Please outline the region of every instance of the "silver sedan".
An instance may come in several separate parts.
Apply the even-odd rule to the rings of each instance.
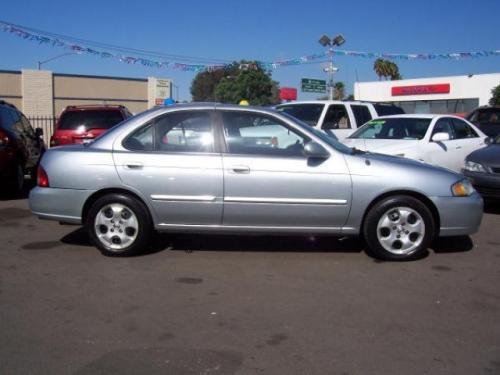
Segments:
[[[135,254],[146,248],[154,231],[235,233],[323,234],[341,236],[363,236],[369,250],[376,257],[393,260],[420,258],[436,236],[468,235],[478,230],[482,216],[482,200],[463,175],[419,162],[392,156],[368,153],[346,147],[317,130],[285,114],[260,108],[210,104],[191,104],[152,109],[127,120],[89,144],[50,149],[43,157],[38,172],[38,186],[30,192],[31,211],[40,218],[85,225],[92,240],[103,254],[114,256]]]

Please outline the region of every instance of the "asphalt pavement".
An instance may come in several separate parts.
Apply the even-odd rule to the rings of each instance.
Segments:
[[[426,258],[417,261],[398,263],[376,261],[365,254],[361,240],[326,237],[251,237],[195,235],[158,236],[153,252],[132,258],[107,258],[90,245],[84,231],[78,227],[39,220],[30,213],[26,199],[0,199],[0,374],[399,374],[500,374],[500,206],[488,205],[479,234],[437,241]]]

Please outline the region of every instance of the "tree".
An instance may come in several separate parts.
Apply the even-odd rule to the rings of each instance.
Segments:
[[[265,71],[255,62],[241,61],[239,67],[237,74],[225,76],[215,87],[215,94],[216,100],[225,103],[238,103],[242,100],[247,100],[253,105],[265,105],[276,104],[280,102],[279,97],[279,87],[278,82],[272,80],[270,73]]]
[[[492,97],[490,98],[489,103],[492,106],[500,106],[500,84],[499,84],[491,90]]]
[[[337,82],[334,84],[334,88],[333,99],[336,100],[343,100],[345,96],[345,84],[342,82]]]
[[[239,68],[237,64],[232,64],[222,68],[209,71],[203,71],[198,73],[193,80],[190,89],[193,101],[216,101],[215,94],[215,88],[220,82],[223,78],[227,76],[231,76],[237,73]]]
[[[379,58],[375,60],[373,68],[380,81],[383,77],[386,79],[390,78],[390,80],[396,80],[403,79],[399,72],[399,68],[396,63],[389,60]]]

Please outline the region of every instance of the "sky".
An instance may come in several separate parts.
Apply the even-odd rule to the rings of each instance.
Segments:
[[[268,61],[298,57],[324,51],[318,40],[322,34],[335,35],[339,33],[344,35],[346,42],[340,49],[370,52],[401,53],[441,53],[492,50],[500,50],[500,36],[498,18],[500,11],[500,0],[422,0],[410,2],[405,0],[367,1],[321,1],[317,0],[301,1],[197,1],[109,1],[101,0],[73,1],[69,0],[37,1],[2,1],[0,20],[55,33],[98,42],[165,53],[226,61],[246,59]],[[179,100],[190,100],[189,88],[196,73],[126,64],[116,60],[86,55],[67,55],[44,64],[43,68],[59,73],[144,77],[152,76],[172,79],[179,88]],[[412,78],[500,72],[500,56],[459,60],[396,61],[404,78]],[[46,60],[65,52],[61,49],[24,40],[0,30],[0,70],[35,69],[38,61]],[[340,67],[333,80],[345,82],[348,93],[352,93],[354,81],[373,81],[378,79],[373,70],[373,59],[354,57],[335,57],[335,65]],[[283,87],[300,87],[301,78],[326,79],[321,63],[287,67],[281,67],[273,71],[272,76]],[[299,99],[314,99],[318,94],[306,94],[299,91]]]

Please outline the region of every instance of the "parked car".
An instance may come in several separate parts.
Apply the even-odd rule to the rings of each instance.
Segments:
[[[488,146],[479,150],[473,152],[466,157],[463,170],[463,174],[469,178],[474,186],[484,198],[500,200],[500,134],[495,138],[491,138]]]
[[[339,101],[317,100],[315,101],[297,101],[279,105],[275,108],[281,112],[285,112],[310,125],[326,132],[341,141],[365,123],[374,118],[386,115],[399,114],[405,113],[401,108],[391,104],[376,103],[356,101]]]
[[[68,106],[61,114],[55,127],[54,133],[50,141],[51,146],[56,146],[87,142],[92,140],[132,115],[127,108],[121,105],[80,105],[78,106]]]
[[[0,100],[0,176],[2,182],[0,188],[13,192],[20,191],[23,187],[26,174],[35,174],[37,166],[41,157],[45,150],[45,146],[41,137],[43,133],[41,128],[33,129],[29,121],[15,106],[4,101]]]
[[[40,164],[38,186],[31,191],[29,200],[32,212],[41,218],[85,225],[94,244],[106,255],[130,255],[143,250],[151,238],[152,230],[186,232],[242,233],[323,234],[364,237],[370,250],[378,257],[397,260],[421,257],[435,236],[467,235],[478,230],[482,216],[482,199],[463,175],[407,159],[361,152],[347,147],[318,130],[286,114],[261,108],[195,103],[152,109],[129,119],[89,144],[53,148],[46,153]]]
[[[444,115],[418,115],[401,115],[387,116],[372,120],[359,129],[344,141],[347,146],[354,147],[366,151],[375,152],[409,158],[451,169],[458,172],[462,168],[464,159],[469,153],[485,146],[486,135],[469,122],[456,116]]]
[[[484,106],[476,109],[466,116],[468,120],[476,125],[482,132],[491,137],[495,137],[500,134],[500,106]]]

